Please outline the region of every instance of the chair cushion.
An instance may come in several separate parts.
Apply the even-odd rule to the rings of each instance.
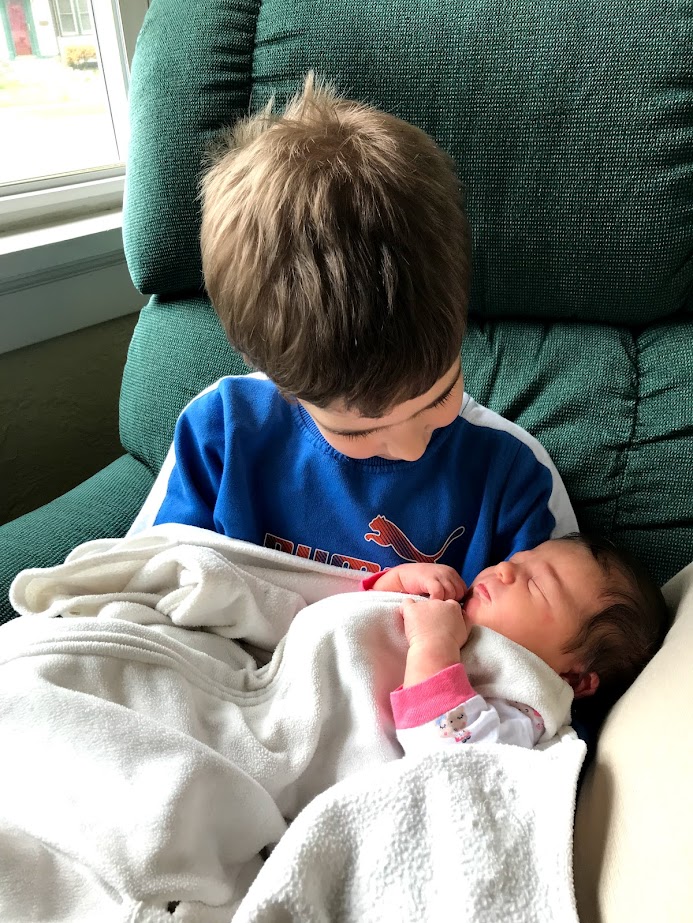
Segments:
[[[123,231],[125,251],[133,281],[145,293],[199,292],[202,284],[197,193],[201,160],[209,141],[226,124],[231,124],[247,109],[250,97],[253,46],[258,4],[241,0],[205,0],[155,0],[151,3],[138,38],[129,91],[131,140],[127,166]]]
[[[690,823],[693,816],[693,736],[690,729],[690,704],[693,699],[693,563],[667,584],[664,595],[677,617],[663,647],[629,691],[617,703],[602,728],[595,760],[587,774],[577,803],[574,858],[576,895],[581,923],[649,923],[654,919],[674,923],[690,920],[693,903],[693,828]]]
[[[610,0],[550,0],[541,4],[525,0],[499,6],[495,0],[454,3],[438,0],[375,2],[371,0],[264,0],[263,4],[239,0],[154,0],[139,39],[131,83],[132,145],[129,158],[125,239],[132,276],[143,291],[165,295],[200,290],[197,187],[203,154],[213,134],[276,94],[280,105],[310,67],[334,80],[348,95],[365,99],[425,128],[453,155],[468,191],[467,203],[474,236],[474,279],[471,309],[487,318],[528,316],[634,324],[664,318],[692,307],[693,167],[693,16],[684,0],[640,0],[615,6]]]
[[[643,560],[661,584],[693,558],[693,322],[654,324],[641,330],[572,322],[551,324],[506,321],[471,325],[463,350],[467,389],[480,401],[528,429],[545,445],[562,475],[575,508],[580,527],[605,533]]]
[[[206,297],[167,301],[154,297],[141,312],[129,349],[120,395],[120,434],[122,444],[153,471],[158,471],[169,449],[177,416],[190,400],[203,389],[224,375],[246,373],[248,368],[227,341],[215,312]]]

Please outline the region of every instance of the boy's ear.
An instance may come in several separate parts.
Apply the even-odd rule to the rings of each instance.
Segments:
[[[594,672],[585,673],[571,672],[561,674],[561,676],[572,688],[576,699],[593,695],[596,692],[599,685],[599,676]]]

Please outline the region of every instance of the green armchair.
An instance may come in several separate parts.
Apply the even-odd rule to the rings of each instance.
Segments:
[[[242,361],[228,345],[203,289],[199,250],[198,180],[205,149],[220,129],[275,95],[281,104],[312,67],[350,96],[363,98],[425,128],[453,155],[466,188],[466,202],[474,239],[474,273],[469,331],[462,351],[467,389],[477,400],[524,426],[545,445],[563,476],[582,527],[606,533],[642,558],[662,584],[693,558],[693,16],[684,0],[514,2],[431,0],[262,0],[152,0],[137,46],[131,82],[131,129],[124,228],[127,259],[136,287],[152,296],[134,332],[122,385],[120,423],[124,456],[70,493],[0,529],[0,622],[12,617],[6,589],[20,568],[57,564],[75,545],[92,538],[123,535],[140,507],[167,452],[177,414],[192,396],[222,375],[245,370]]]

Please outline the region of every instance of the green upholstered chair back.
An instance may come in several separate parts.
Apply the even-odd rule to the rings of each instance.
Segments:
[[[470,329],[463,351],[467,389],[479,400],[525,426],[546,445],[564,476],[582,527],[603,530],[642,556],[662,580],[693,557],[693,13],[687,0],[519,0],[515,2],[431,0],[209,0],[153,0],[138,42],[131,85],[132,142],[128,170],[125,230],[126,253],[135,284],[153,296],[133,337],[122,390],[121,431],[124,447],[155,470],[162,462],[178,411],[202,386],[244,366],[227,344],[203,290],[199,251],[198,180],[205,149],[221,128],[275,95],[280,106],[312,67],[348,95],[367,100],[425,128],[455,158],[462,180],[475,244]]]

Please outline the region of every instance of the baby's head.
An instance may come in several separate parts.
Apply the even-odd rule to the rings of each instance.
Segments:
[[[670,624],[670,617],[661,593],[641,564],[605,539],[575,533],[560,539],[548,541],[529,551],[518,553],[509,560],[485,569],[474,580],[462,604],[469,624],[489,627],[536,654],[571,684],[577,697],[593,694],[598,687],[623,685],[632,681],[657,651]]]
[[[231,344],[257,369],[266,373],[283,393],[307,406],[336,412],[338,419],[324,421],[328,430],[373,429],[369,422],[402,408],[387,424],[398,424],[434,402],[459,376],[459,355],[466,324],[470,277],[471,239],[452,160],[427,134],[393,115],[342,97],[309,76],[303,89],[280,114],[268,109],[243,121],[221,143],[215,161],[203,179],[201,244],[205,284]],[[340,451],[362,458],[368,454],[347,443]]]

